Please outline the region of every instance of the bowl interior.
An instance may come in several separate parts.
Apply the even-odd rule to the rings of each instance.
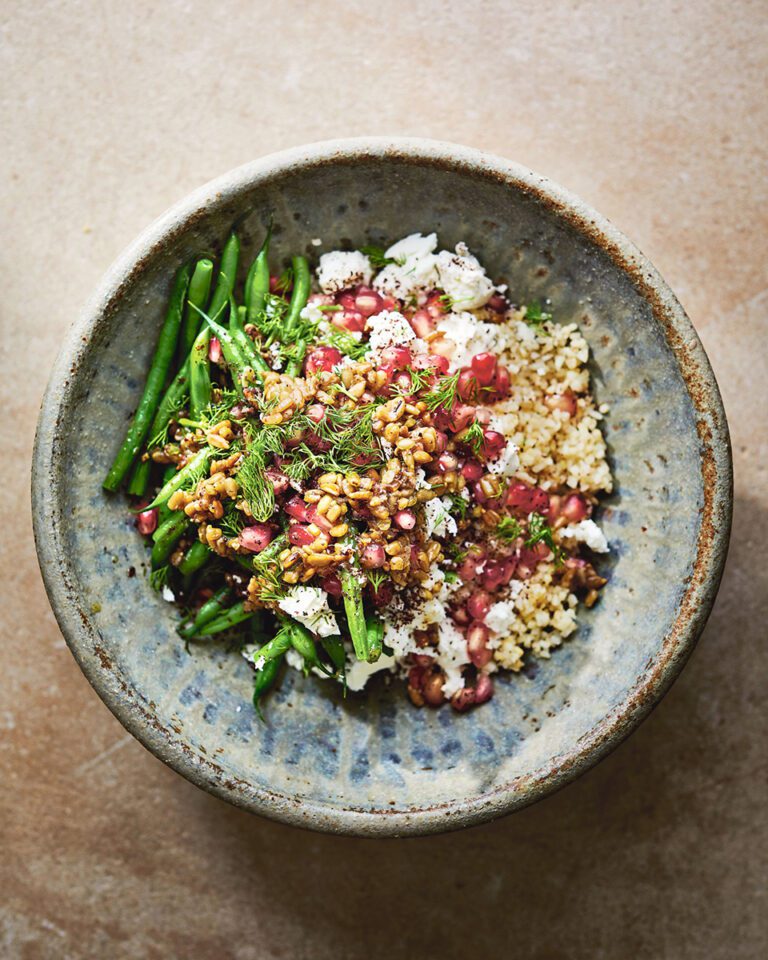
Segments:
[[[501,793],[506,807],[531,799],[531,785],[567,760],[598,725],[620,708],[659,653],[692,573],[705,494],[695,410],[674,355],[649,303],[623,269],[593,240],[535,192],[484,170],[395,155],[333,159],[244,176],[205,196],[162,227],[162,239],[146,249],[102,303],[61,398],[55,432],[55,466],[48,488],[61,551],[59,576],[79,605],[85,624],[73,646],[93,683],[135,734],[190,777],[253,809],[327,829],[350,829],[341,811],[398,815],[399,830],[428,811],[427,829],[439,829],[439,816],[473,819]],[[105,496],[99,487],[138,397],[174,271],[182,260],[216,250],[235,220],[239,223],[246,263],[259,245],[269,216],[274,216],[273,268],[300,250],[314,260],[325,250],[391,241],[414,231],[437,231],[443,248],[465,240],[494,277],[508,282],[514,300],[549,299],[558,322],[578,322],[591,345],[594,393],[612,407],[605,426],[617,487],[599,518],[611,543],[610,582],[595,609],[581,611],[579,632],[548,660],[533,661],[521,676],[501,675],[492,703],[467,715],[412,708],[399,684],[377,683],[370,696],[342,698],[332,685],[302,678],[292,670],[269,704],[267,725],[260,723],[250,705],[252,674],[243,660],[219,642],[193,644],[187,651],[175,633],[176,611],[147,586],[147,551],[133,526],[124,496]]]

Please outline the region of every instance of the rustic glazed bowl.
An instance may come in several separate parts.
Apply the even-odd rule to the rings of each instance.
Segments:
[[[373,836],[431,833],[486,821],[542,798],[589,768],[631,732],[666,691],[691,651],[714,601],[726,553],[731,511],[731,464],[726,421],[712,370],[689,320],[655,269],[618,231],[575,197],[516,164],[455,145],[419,140],[378,138],[321,143],[288,151],[239,168],[195,192],[160,218],[118,260],[66,340],[52,375],[39,420],[33,478],[35,532],[41,569],[57,620],[83,671],[109,708],[146,747],[188,779],[230,802],[285,822],[324,831]],[[377,683],[368,697],[342,697],[333,685],[290,674],[268,704],[269,724],[260,724],[251,707],[252,674],[243,660],[215,641],[186,650],[175,633],[176,611],[147,587],[147,550],[134,528],[125,497],[104,495],[100,486],[139,395],[174,272],[184,260],[218,247],[235,222],[244,240],[245,262],[257,247],[272,216],[275,257],[390,241],[416,231],[437,231],[444,248],[465,240],[495,278],[504,278],[517,301],[548,298],[559,322],[578,322],[591,346],[595,393],[612,407],[605,427],[617,489],[604,506],[601,522],[610,542],[609,582],[598,605],[581,614],[579,632],[547,661],[532,662],[522,675],[499,677],[491,704],[468,714],[412,708],[399,684]]]

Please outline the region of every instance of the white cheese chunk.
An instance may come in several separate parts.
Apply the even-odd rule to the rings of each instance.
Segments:
[[[278,603],[279,607],[314,633],[321,637],[334,635],[340,632],[336,619],[328,605],[328,594],[318,587],[295,586]]]
[[[417,233],[404,238],[393,245],[385,252],[385,256],[397,261],[384,267],[373,280],[373,287],[380,293],[404,301],[417,297],[421,293],[435,288],[438,278],[434,251],[437,246],[437,236],[433,233],[426,236]]]
[[[426,534],[428,538],[434,536],[442,537],[452,534],[456,534],[458,530],[456,522],[449,512],[451,502],[448,497],[431,499],[424,504],[424,512],[426,528]]]
[[[607,540],[603,532],[595,522],[589,518],[578,523],[563,527],[560,531],[560,535],[565,538],[573,539],[583,543],[591,550],[598,553],[605,553],[609,552],[609,548]]]
[[[383,653],[375,663],[369,663],[355,659],[347,662],[346,679],[348,690],[355,692],[363,690],[371,676],[384,670],[393,670],[396,666],[396,658]]]
[[[372,353],[376,353],[388,347],[397,346],[406,346],[420,353],[419,345],[424,341],[419,341],[408,320],[399,311],[384,311],[368,318],[366,328],[369,335],[369,343]]]
[[[487,467],[490,472],[502,477],[512,477],[519,468],[518,448],[508,440],[506,445],[497,459],[488,462]]]
[[[507,349],[513,336],[507,324],[496,324],[478,320],[470,312],[452,312],[441,318],[435,327],[453,344],[452,362],[455,367],[469,366],[472,358],[475,354],[483,352],[502,353]]]
[[[373,276],[373,272],[370,261],[366,255],[359,251],[344,252],[340,250],[321,255],[316,272],[319,285],[323,293],[334,293],[361,284],[369,285]]]
[[[469,251],[465,244],[459,243],[456,247],[456,252],[441,251],[437,256],[436,263],[439,285],[455,305],[461,310],[471,310],[485,305],[494,293],[494,286],[479,261]]]

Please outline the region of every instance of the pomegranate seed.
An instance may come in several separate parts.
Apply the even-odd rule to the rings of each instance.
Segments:
[[[510,486],[505,497],[505,504],[518,516],[526,516],[532,512],[536,512],[543,515],[547,513],[549,508],[549,497],[544,491],[537,487],[529,487],[525,484],[518,482]]]
[[[451,412],[450,419],[450,428],[457,433],[467,428],[475,419],[476,410],[474,406],[459,404],[455,404]]]
[[[481,581],[485,590],[492,592],[500,587],[504,581],[504,569],[501,562],[493,558],[487,562],[481,576]]]
[[[484,620],[491,606],[491,599],[488,593],[484,591],[479,591],[473,594],[467,602],[467,610],[470,616],[475,620],[480,621]]]
[[[560,514],[570,523],[578,523],[588,517],[591,511],[590,506],[582,494],[578,493],[573,493],[566,497],[560,509]]]
[[[518,579],[525,580],[529,579],[534,573],[539,563],[543,559],[548,555],[549,549],[543,544],[538,544],[533,549],[522,547],[519,558],[516,568],[516,575]]]
[[[479,621],[475,621],[469,625],[467,632],[467,652],[473,664],[477,667],[482,667],[488,664],[493,657],[493,652],[486,646],[489,638],[489,631],[485,624]]]
[[[421,691],[426,677],[426,672],[427,666],[415,665],[409,669],[407,677],[408,686],[412,687],[416,690]]]
[[[473,356],[471,360],[471,369],[476,378],[478,383],[482,386],[490,386],[493,382],[496,373],[497,359],[494,354],[487,352],[483,352]]]
[[[280,471],[272,467],[265,469],[265,475],[272,485],[275,496],[280,496],[286,492],[290,484],[289,478]]]
[[[261,552],[271,541],[273,537],[273,533],[271,529],[268,525],[259,523],[243,528],[240,532],[238,536],[239,541],[242,548],[250,552],[257,553]]]
[[[384,581],[375,589],[371,588],[370,593],[371,599],[374,605],[378,607],[384,607],[391,603],[394,593],[393,584],[389,581]]]
[[[428,354],[419,354],[413,361],[411,365],[414,369],[421,370],[431,370],[440,375],[444,375],[448,373],[450,366],[449,361],[444,357]]]
[[[409,373],[402,371],[397,373],[393,379],[393,382],[402,394],[409,399],[412,388],[412,379]]]
[[[423,308],[416,311],[410,321],[412,327],[417,336],[423,339],[427,337],[435,328],[435,321],[427,310]]]
[[[321,588],[331,596],[339,598],[343,595],[343,589],[342,584],[338,576],[333,573],[322,580],[320,583]]]
[[[455,622],[461,626],[466,626],[470,623],[472,619],[467,611],[466,607],[458,607],[453,609],[452,616]]]
[[[467,482],[472,483],[480,480],[480,479],[485,473],[483,466],[475,460],[470,459],[465,462],[461,469],[461,472]]]
[[[320,403],[314,403],[306,408],[306,414],[309,419],[316,423],[320,423],[326,415],[326,407]]]
[[[154,509],[144,510],[137,515],[137,530],[143,535],[150,535],[156,530],[158,523],[158,509]]]
[[[470,687],[465,687],[455,692],[450,701],[452,708],[459,712],[464,712],[475,705],[475,690]]]
[[[304,370],[307,375],[321,371],[331,372],[343,359],[341,352],[337,348],[326,346],[321,346],[311,351],[306,357],[304,365]]]
[[[442,431],[438,430],[436,433],[436,450],[438,454],[442,453],[446,450],[448,437],[446,433]]]
[[[314,542],[315,536],[311,533],[306,525],[294,522],[289,525],[288,538],[291,544],[298,546],[305,546]]]
[[[365,329],[366,321],[366,317],[355,310],[344,310],[331,315],[331,322],[336,326],[350,332],[358,332],[362,333]]]
[[[217,364],[220,362],[222,355],[221,343],[215,336],[210,337],[208,355],[210,361]]]
[[[459,465],[459,461],[455,455],[449,452],[445,452],[441,454],[436,462],[437,470],[441,473],[452,472],[458,469]]]
[[[369,569],[375,569],[383,566],[386,559],[386,555],[383,547],[379,544],[368,544],[363,550],[361,554],[360,561],[362,566]]]
[[[486,460],[493,460],[499,457],[501,453],[506,447],[506,439],[501,433],[491,430],[485,430],[483,436],[483,442],[482,449],[483,455]]]
[[[299,496],[294,496],[285,504],[284,511],[290,516],[304,523],[308,523],[310,519],[307,506],[303,500]]]
[[[410,530],[414,528],[416,523],[416,517],[413,511],[407,509],[396,512],[394,516],[394,521],[401,529]]]
[[[479,391],[478,381],[473,371],[469,368],[463,368],[459,374],[456,391],[459,397],[465,400],[473,401],[477,399]]]
[[[487,304],[488,307],[495,312],[500,313],[505,313],[508,308],[508,302],[504,296],[500,294],[494,294],[489,300]]]
[[[442,294],[438,292],[433,292],[428,297],[424,308],[428,312],[430,316],[437,320],[446,315],[448,311]]]
[[[548,408],[553,411],[558,410],[564,412],[570,417],[575,416],[577,409],[577,402],[574,394],[569,390],[562,394],[545,396],[544,401]]]
[[[493,398],[496,400],[502,399],[509,395],[511,382],[508,369],[502,365],[497,365],[496,374],[494,384]]]
[[[324,515],[319,512],[314,504],[307,509],[307,515],[310,523],[314,523],[317,527],[326,532],[331,530],[334,524]]]
[[[412,654],[413,664],[418,667],[427,668],[431,667],[434,663],[434,658],[426,655]]]
[[[354,300],[354,308],[366,318],[381,312],[383,305],[383,301],[379,294],[369,288],[359,287]]]
[[[493,682],[487,674],[482,674],[478,676],[474,691],[475,699],[475,703],[479,705],[488,701],[492,698],[494,691],[494,687]]]
[[[384,349],[381,353],[381,362],[387,364],[392,364],[397,370],[403,370],[407,367],[412,365],[413,357],[409,348],[392,346]]]

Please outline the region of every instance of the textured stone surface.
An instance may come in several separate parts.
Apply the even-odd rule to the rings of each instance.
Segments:
[[[765,952],[766,710],[764,700],[768,518],[765,418],[767,287],[765,270],[767,17],[762,3],[602,3],[474,4],[440,3],[374,5],[339,1],[325,5],[236,3],[216,9],[198,2],[115,6],[101,2],[4,6],[1,54],[4,179],[0,188],[3,388],[7,497],[2,551],[4,668],[0,678],[0,955],[11,958],[111,957],[324,958],[501,955],[537,958],[753,958]],[[359,841],[309,835],[251,817],[207,796],[164,767],[127,736],[89,688],[57,632],[36,568],[30,532],[27,467],[38,400],[61,334],[112,258],[165,206],[205,180],[247,159],[294,143],[361,133],[404,133],[452,139],[504,154],[560,181],[605,213],[651,257],[686,306],[710,354],[730,417],[736,472],[735,534],[720,599],[700,646],[667,699],[633,737],[594,771],[558,795],[504,821],[457,835],[408,841]],[[392,939],[390,910],[401,933]]]

